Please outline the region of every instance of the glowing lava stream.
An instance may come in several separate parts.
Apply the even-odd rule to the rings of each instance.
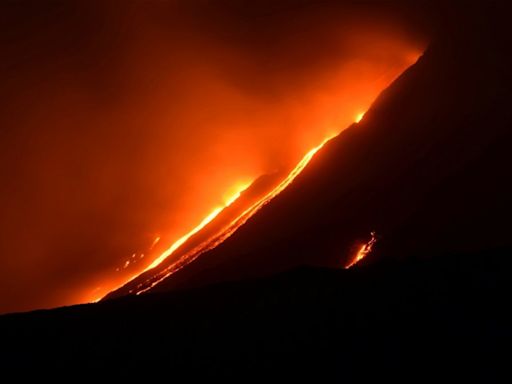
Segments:
[[[247,209],[217,234],[206,240],[181,256],[169,266],[148,277],[134,288],[130,289],[129,293],[133,293],[138,295],[149,290],[174,273],[178,271],[193,261],[206,252],[216,247],[227,239],[239,228],[243,225],[264,206],[288,187],[303,170],[323,145],[338,134],[335,134],[328,137],[319,145],[309,151],[283,181],[282,181],[272,190]],[[124,285],[138,278],[144,273],[158,266],[177,250],[191,237],[200,231],[213,220],[227,207],[237,200],[248,185],[245,185],[234,195],[229,199],[223,207],[218,207],[212,212],[196,227],[176,241],[146,268],[141,273],[131,277],[128,282],[123,284]],[[372,231],[372,239],[360,249],[354,260],[344,268],[349,268],[355,264],[370,252],[376,240]],[[357,124],[363,118],[364,113],[359,113],[355,119]]]
[[[328,141],[338,133],[327,138],[319,145],[308,152],[297,165],[279,185],[253,204],[241,214],[214,234],[191,249],[180,253],[181,248],[193,236],[202,230],[219,215],[222,211],[233,203],[241,196],[242,190],[229,199],[223,207],[218,207],[211,213],[196,227],[175,242],[146,268],[140,273],[132,277],[121,286],[112,290],[106,297],[124,287],[128,288],[130,293],[140,294],[149,290],[171,275],[192,262],[198,257],[219,245],[228,238],[264,206],[291,184],[307,165],[313,157],[324,145]],[[371,252],[376,240],[374,231],[370,241],[362,246],[354,258],[345,268],[350,268],[361,260]],[[167,266],[160,265],[165,261],[175,252],[181,255],[173,261]],[[354,117],[354,123],[358,124],[364,119],[365,113],[360,110]],[[421,54],[417,53],[411,60],[410,65],[416,61]],[[161,238],[157,237],[151,247],[151,250]]]
[[[218,215],[223,209],[223,207],[218,207],[212,212],[197,226],[195,228],[172,244],[172,246],[165,251],[155,260],[154,260],[152,264],[147,267],[144,271],[151,269],[157,266],[169,256],[184,243],[193,235],[198,232],[202,229]]]
[[[246,210],[234,220],[217,235],[209,239],[182,256],[168,267],[152,276],[130,291],[130,293],[140,294],[147,291],[172,274],[184,267],[202,254],[216,247],[229,237],[251,217],[287,187],[297,177],[323,145],[334,136],[331,136],[326,139],[318,146],[310,150],[284,180],[271,191]],[[225,207],[215,210],[195,228],[177,241],[151,264],[145,271],[152,269],[160,264],[193,235],[199,231],[216,217]],[[241,191],[231,199],[230,199],[226,207],[236,200],[240,195]]]
[[[345,266],[345,270],[353,266],[368,255],[371,251],[377,240],[376,237],[375,232],[371,232],[371,238],[367,243],[362,246],[358,252],[355,257],[350,263]]]
[[[181,256],[169,266],[160,271],[155,271],[154,275],[150,276],[145,280],[129,291],[138,295],[149,290],[171,275],[184,267],[206,252],[216,247],[227,239],[239,228],[243,225],[256,213],[264,206],[291,184],[307,165],[313,157],[324,145],[327,142],[337,134],[328,137],[319,145],[309,151],[306,154],[297,165],[280,184],[247,209],[218,234],[203,242]],[[247,185],[238,191],[234,196],[229,199],[223,207],[218,207],[211,213],[197,226],[188,233],[175,242],[146,268],[142,273],[131,278],[130,281],[137,279],[143,273],[155,268],[163,262],[185,243],[189,238],[200,231],[209,223],[213,220],[226,208],[239,198],[241,193],[246,189]],[[348,265],[344,268],[349,268],[363,258],[370,252],[372,247],[376,240],[373,236],[372,231],[372,240],[361,248],[355,259]],[[364,113],[359,113],[355,119],[357,124],[363,118]]]
[[[183,236],[174,243],[166,250],[146,268],[143,272],[156,267],[179,248],[183,244],[192,236],[201,230],[217,216],[224,209],[229,206],[240,197],[240,195],[249,185],[246,184],[241,187],[238,192],[228,199],[227,203],[222,207],[218,207],[213,211],[205,218],[201,222],[201,223],[185,235]]]

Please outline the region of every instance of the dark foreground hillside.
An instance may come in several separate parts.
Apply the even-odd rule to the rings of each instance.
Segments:
[[[418,61],[394,81],[376,100],[360,122],[349,127],[323,146],[294,182],[223,242],[151,288],[153,292],[197,287],[218,282],[267,276],[302,265],[336,268],[348,264],[361,245],[369,240],[371,231],[377,232],[379,243],[372,260],[406,259],[412,256],[429,258],[435,255],[480,252],[487,249],[511,247],[512,187],[512,112],[511,108],[512,66],[510,22],[507,18],[510,13],[490,6],[478,7],[468,14],[455,12]],[[158,270],[151,270],[108,296],[117,297],[129,294],[135,285],[143,283]]]
[[[72,370],[87,373],[109,370],[122,377],[138,373],[163,376],[169,380],[180,377],[229,377],[245,380],[255,376],[280,373],[290,377],[335,378],[341,379],[400,378],[416,381],[429,378],[437,380],[472,378],[487,382],[506,377],[512,332],[509,304],[511,251],[496,251],[483,254],[448,256],[397,264],[362,266],[348,270],[337,270],[302,268],[261,280],[227,283],[196,290],[125,298],[95,304],[0,317],[1,367],[18,373]]]

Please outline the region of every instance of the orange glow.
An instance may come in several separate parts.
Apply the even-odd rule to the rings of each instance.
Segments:
[[[294,179],[298,176],[311,160],[316,153],[324,146],[324,144],[332,138],[332,136],[327,138],[319,145],[315,147],[308,152],[306,154],[293,170],[289,174],[277,187],[264,197],[246,212],[250,214],[244,222],[271,200],[284,190],[289,185],[293,182]]]
[[[157,245],[161,238],[160,236],[157,236],[152,243],[149,249],[151,250]]]
[[[223,206],[215,208],[212,212],[203,219],[199,224],[186,234],[174,242],[169,248],[164,251],[148,266],[140,272],[116,283],[114,287],[112,287],[113,283],[108,289],[102,288],[96,288],[93,292],[96,294],[91,298],[84,301],[86,302],[94,303],[101,300],[108,293],[119,288],[128,282],[138,277],[140,274],[145,272],[158,266],[170,256],[187,241],[190,237],[199,232],[209,223],[216,218],[223,209],[229,206],[240,197],[241,194],[251,183],[238,183],[231,190],[231,194],[227,194],[225,197],[225,203]],[[122,267],[116,269],[117,273],[133,264],[130,259],[135,259],[137,253],[133,253],[129,259],[125,261]],[[151,251],[160,241],[162,236],[156,236],[149,248]],[[104,291],[103,295],[98,297],[98,290]],[[145,257],[145,253],[140,253],[139,258],[141,259]]]
[[[356,115],[355,122],[358,123],[361,121],[365,114],[365,112],[360,112],[362,113],[359,113]]]
[[[174,243],[166,250],[144,270],[144,272],[157,266],[173,253],[192,236],[198,232],[202,229],[216,217],[225,207],[229,206],[240,197],[241,192],[247,188],[249,184],[243,184],[239,186],[237,192],[228,198],[224,206],[215,208],[212,212],[201,221],[201,223],[194,228],[189,232],[183,236]]]
[[[375,232],[371,232],[371,239],[365,244],[361,247],[355,257],[350,263],[345,266],[345,270],[353,266],[368,255],[371,251],[377,240],[375,234]]]
[[[223,242],[228,238],[239,228],[243,225],[258,211],[291,184],[307,165],[313,157],[324,145],[332,137],[328,137],[319,145],[309,151],[296,166],[280,184],[237,217],[231,224],[220,233],[184,255],[171,265],[139,285],[130,292],[138,295],[147,291],[172,274],[183,268],[202,254],[214,248]],[[170,248],[161,255],[147,270],[153,268],[159,264],[169,256],[191,236],[196,233],[221,212],[223,208],[220,208],[219,211],[215,211],[202,222],[199,226],[179,240]],[[236,200],[240,195],[240,191],[227,201],[230,203],[227,206]]]
[[[210,222],[222,211],[223,207],[217,207],[197,226],[189,232],[176,241],[172,246],[162,253],[157,259],[153,261],[151,265],[146,268],[145,271],[153,268],[157,266],[175,251],[179,247],[184,243],[194,234],[201,230],[206,225]]]
[[[236,185],[235,186],[232,191],[225,196],[224,197],[225,203],[224,208],[228,206],[229,206],[240,197],[241,193],[245,190],[250,186],[251,182],[248,182],[244,183],[240,183]]]

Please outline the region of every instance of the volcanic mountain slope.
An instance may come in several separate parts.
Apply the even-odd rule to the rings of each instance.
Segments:
[[[185,267],[189,262],[208,250],[214,248],[216,244],[223,235],[230,230],[232,222],[239,220],[250,207],[257,203],[261,196],[274,189],[283,176],[278,172],[261,176],[236,194],[232,201],[228,201],[226,206],[218,208],[199,225],[190,235],[186,235],[176,242],[167,250],[144,271],[135,278],[124,284],[122,291],[135,294],[146,291],[156,282],[161,281],[163,276]]]
[[[18,374],[52,372],[52,377],[71,369],[76,373],[112,371],[119,377],[132,378],[134,373],[167,378],[230,377],[243,382],[260,374],[272,379],[277,371],[289,377],[353,381],[401,379],[412,381],[474,380],[510,382],[508,346],[512,340],[512,321],[507,307],[511,281],[510,195],[511,81],[507,24],[499,17],[488,23],[479,18],[456,25],[463,32],[445,31],[418,62],[381,95],[361,123],[354,125],[324,146],[299,178],[221,245],[202,256],[154,288],[161,291],[268,274],[304,263],[338,268],[299,268],[269,277],[220,284],[186,291],[146,294],[56,310],[0,316],[0,369]],[[373,253],[354,268],[340,269],[351,259],[356,241],[366,241],[374,229],[379,238]]]
[[[380,259],[429,256],[436,254],[471,252],[511,246],[510,229],[511,205],[509,201],[512,191],[510,183],[512,157],[510,149],[512,115],[510,110],[511,60],[506,48],[509,38],[504,22],[494,14],[491,19],[473,17],[460,22],[456,28],[444,30],[441,38],[435,41],[418,61],[381,94],[360,123],[354,124],[324,146],[294,182],[223,243],[170,276],[151,290],[158,291],[198,286],[218,281],[237,280],[265,275],[300,265],[339,267],[347,265],[374,230],[379,240],[368,262]],[[127,288],[122,288],[109,297],[127,294]]]

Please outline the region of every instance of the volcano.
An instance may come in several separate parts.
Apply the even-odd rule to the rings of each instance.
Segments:
[[[98,303],[1,317],[2,351],[0,365],[10,368],[42,365],[49,369],[73,368],[79,370],[107,369],[128,377],[135,371],[146,374],[168,372],[176,377],[229,377],[243,380],[258,374],[268,377],[278,371],[290,377],[353,379],[411,378],[446,379],[477,378],[487,381],[503,377],[507,362],[502,350],[512,339],[511,322],[506,310],[512,240],[510,235],[512,138],[510,35],[502,13],[464,14],[456,24],[446,24],[417,62],[386,88],[361,119],[319,148],[293,180],[219,242],[210,243],[211,233],[226,227],[264,194],[278,186],[277,175],[262,178],[214,220],[193,236],[179,255],[186,255],[200,245],[202,250],[163,278],[154,277],[172,264],[148,270]],[[139,296],[133,290],[148,281]]]
[[[511,159],[507,147],[510,137],[508,107],[510,79],[508,54],[499,46],[504,32],[488,25],[473,25],[468,20],[469,27],[462,33],[456,29],[445,33],[450,37],[433,43],[424,55],[381,94],[362,119],[325,144],[289,186],[267,204],[225,241],[152,286],[147,291],[158,292],[196,287],[216,282],[261,277],[302,265],[338,268],[349,264],[363,244],[367,243],[375,231],[378,241],[367,263],[384,260],[469,252],[510,246],[509,226],[503,225],[511,215],[509,200],[512,191],[506,181],[510,176]],[[160,272],[150,271],[110,294],[107,298],[127,295],[137,285]]]

